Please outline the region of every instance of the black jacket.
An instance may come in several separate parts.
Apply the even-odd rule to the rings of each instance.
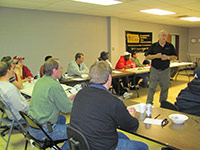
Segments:
[[[73,105],[71,117],[70,121],[70,125],[74,127],[84,134],[90,146],[91,150],[113,150],[116,148],[118,141],[118,135],[116,129],[120,128],[124,130],[132,132],[136,131],[139,125],[138,120],[130,115],[122,101],[116,97],[112,95],[109,91],[102,89],[94,87],[87,87],[80,91],[76,96]]]
[[[188,83],[188,87],[187,87],[180,92],[177,98],[177,102],[175,104],[179,109],[179,111],[190,114],[200,116],[200,81],[199,79],[196,79],[192,80],[192,81]]]

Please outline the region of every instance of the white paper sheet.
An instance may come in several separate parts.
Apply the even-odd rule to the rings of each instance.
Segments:
[[[114,70],[111,72],[116,73],[123,73],[120,71]]]
[[[70,80],[79,81],[84,81],[86,79],[80,78],[73,78]]]
[[[138,113],[139,111],[140,113],[140,104],[135,104],[137,105],[132,105],[127,107],[127,108],[132,107],[134,107]]]
[[[163,120],[157,119],[146,118],[144,121],[144,123],[148,124],[161,125],[161,124]]]

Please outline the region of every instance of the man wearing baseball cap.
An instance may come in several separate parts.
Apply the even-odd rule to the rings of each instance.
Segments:
[[[121,84],[117,84],[119,83],[119,79],[118,78],[114,78],[113,80],[112,78],[112,85],[117,95],[121,96],[122,98],[126,99],[130,98],[131,95],[132,97],[132,93],[130,93],[124,88],[123,88]],[[110,67],[111,68],[112,68],[112,64],[111,63],[108,59],[109,59],[109,52],[102,51],[100,54],[100,56],[96,61],[96,62],[100,61],[104,61],[108,63]]]
[[[18,79],[20,77],[19,73],[15,70],[17,69],[16,66],[17,62],[18,64],[18,60],[15,60],[13,59],[9,56],[4,56],[1,60],[2,62],[6,62],[9,63],[14,71],[14,75],[9,79],[9,82],[15,85],[18,89],[22,89],[23,88],[23,84],[21,78],[17,81],[15,78],[15,75]]]
[[[18,72],[23,82],[25,82],[29,80],[31,78],[33,78],[33,76],[29,68],[23,64],[23,60],[26,58],[23,57],[22,57],[17,56],[13,57],[13,59],[18,61],[18,64],[16,66]],[[16,80],[18,80],[18,77],[16,77]]]
[[[100,56],[97,60],[97,62],[100,61],[106,61],[110,66],[112,69],[112,65],[110,61],[109,60],[109,52],[102,51],[100,54]]]
[[[130,53],[126,51],[127,52],[124,52],[123,56],[121,56],[116,65],[115,69],[125,69],[136,68],[136,64],[130,59],[130,55],[132,55]],[[136,90],[137,88],[136,86],[139,80],[139,79],[137,76],[135,80],[134,81],[134,76],[129,76],[128,79],[128,81],[126,77],[123,77],[123,83],[124,87],[128,87],[128,83],[130,82],[131,83],[130,90]]]
[[[200,67],[199,67],[194,70],[194,79],[190,82],[189,82],[187,87],[181,91],[176,99],[175,105],[177,106],[179,111],[182,112],[194,115],[200,116],[200,84]]]

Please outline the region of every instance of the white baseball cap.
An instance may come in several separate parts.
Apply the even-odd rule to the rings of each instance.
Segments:
[[[130,53],[126,51],[125,53],[124,51],[124,56],[130,55]]]

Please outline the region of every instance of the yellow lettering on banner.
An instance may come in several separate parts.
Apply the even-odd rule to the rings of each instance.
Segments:
[[[137,34],[127,34],[127,39],[128,43],[139,43],[139,35]]]

